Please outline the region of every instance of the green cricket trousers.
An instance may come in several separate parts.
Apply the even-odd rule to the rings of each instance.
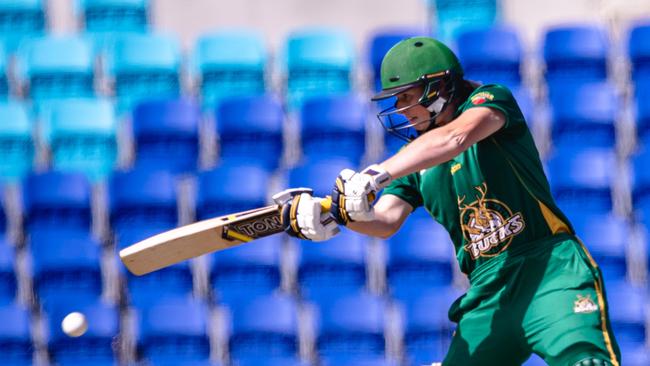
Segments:
[[[559,234],[518,248],[512,248],[474,270],[470,276],[470,287],[467,293],[455,301],[449,311],[450,320],[459,323],[442,366],[520,366],[533,352],[539,355],[551,366],[572,366],[580,361],[592,358],[608,361],[612,366],[620,366],[620,351],[612,333],[608,315],[608,307],[600,270],[578,238],[568,234]]]

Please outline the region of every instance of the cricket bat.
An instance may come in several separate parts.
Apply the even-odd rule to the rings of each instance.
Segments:
[[[163,232],[143,240],[123,249],[119,253],[120,258],[129,271],[136,275],[143,275],[201,255],[229,248],[264,237],[283,232],[281,221],[281,205],[271,205],[264,207],[231,214],[215,218],[204,220]],[[332,199],[328,197],[321,202],[322,209],[326,212],[330,210]]]

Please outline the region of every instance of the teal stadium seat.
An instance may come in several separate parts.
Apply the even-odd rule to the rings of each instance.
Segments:
[[[9,87],[7,68],[7,63],[8,59],[2,44],[0,44],[0,100],[4,100],[8,97],[10,92]]]
[[[21,103],[14,101],[0,102],[0,157],[0,179],[7,181],[18,181],[23,177],[31,170],[34,152],[34,146],[32,136],[32,124],[29,118],[26,107]]]
[[[19,77],[27,88],[29,96],[34,104],[35,111],[42,112],[51,101],[68,98],[91,97],[95,95],[94,88],[94,72],[95,56],[88,41],[80,37],[45,36],[33,39],[22,44],[17,51],[18,61]]]
[[[49,123],[50,132],[48,138],[51,151],[53,169],[61,171],[74,171],[83,173],[92,181],[97,181],[106,178],[112,171],[115,164],[117,152],[117,145],[116,134],[117,128],[113,105],[108,100],[94,99],[80,99],[63,101],[52,105]]]
[[[118,113],[129,112],[137,103],[149,99],[173,98],[180,96],[180,79],[181,51],[179,41],[172,36],[156,34],[131,34],[119,38],[108,57],[109,73],[114,79],[115,96],[117,97],[117,107]]]
[[[77,16],[85,31],[92,39],[96,50],[107,50],[118,36],[133,33],[145,33],[150,27],[150,0],[77,0]]]
[[[462,31],[471,29],[488,27],[494,24],[499,14],[499,5],[497,0],[428,0],[429,8],[433,10],[433,16],[431,16],[433,33],[441,40],[451,44]]]
[[[266,89],[265,75],[268,59],[268,52],[261,34],[246,30],[229,30],[203,35],[198,41],[193,55],[194,63],[194,70],[200,80],[200,90],[203,108],[209,110],[215,107],[224,97],[239,96],[260,95],[264,93]]]
[[[286,41],[285,48],[287,81],[286,102],[289,110],[297,110],[305,99],[309,97],[349,92],[351,88],[351,70],[355,61],[355,52],[352,40],[348,34],[341,31],[320,29],[305,29],[291,33]]]
[[[16,49],[21,41],[28,38],[41,35],[44,33],[46,26],[46,17],[44,4],[44,0],[0,0],[0,43],[4,44],[7,53],[13,53]]]

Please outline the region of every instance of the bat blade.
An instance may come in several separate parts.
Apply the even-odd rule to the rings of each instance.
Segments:
[[[119,253],[121,260],[130,272],[136,275],[143,275],[201,255],[228,248],[263,237],[281,232],[282,228],[279,205],[273,205],[265,207],[201,221],[164,232],[148,238],[123,249]]]

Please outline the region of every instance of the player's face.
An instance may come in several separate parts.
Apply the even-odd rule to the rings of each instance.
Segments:
[[[410,121],[418,131],[422,131],[428,127],[430,123],[423,123],[430,119],[430,112],[422,105],[418,103],[423,93],[424,88],[420,86],[411,88],[397,95],[396,109],[406,108],[400,113]]]

